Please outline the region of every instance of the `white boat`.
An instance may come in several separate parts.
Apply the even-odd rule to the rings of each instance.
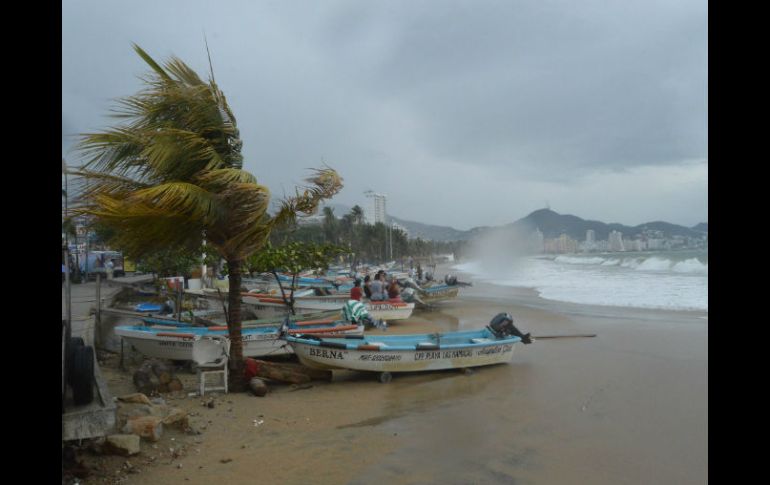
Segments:
[[[415,307],[415,303],[408,303],[399,299],[397,300],[371,301],[366,303],[366,308],[372,318],[379,320],[391,321],[394,320],[402,320],[410,317]]]
[[[500,314],[484,329],[443,333],[384,336],[380,335],[366,335],[359,338],[321,338],[317,336],[299,335],[285,337],[302,363],[311,367],[326,369],[346,369],[360,371],[379,372],[381,381],[388,382],[392,372],[409,372],[481,366],[511,362],[515,343],[531,343],[529,334],[523,335],[513,325],[513,320],[509,314]]]
[[[192,360],[192,342],[206,336],[228,336],[227,327],[192,327],[155,325],[151,326],[135,325],[133,326],[115,326],[115,334],[123,338],[139,352],[149,357],[177,360]],[[246,327],[242,329],[243,353],[244,357],[259,357],[292,353],[292,349],[281,336],[281,324],[269,324],[264,326]],[[334,319],[293,322],[288,328],[288,335],[296,334],[336,336],[353,335],[363,335],[364,326]]]
[[[364,302],[367,310],[373,319],[389,321],[406,319],[410,317],[415,307],[415,303],[408,303],[396,298],[396,300],[370,301]],[[340,310],[349,299],[349,295],[334,295],[330,296],[311,296],[295,298],[295,313],[309,313],[323,311]],[[253,295],[243,293],[243,302],[260,318],[268,318],[275,315],[281,315],[286,313],[286,307],[282,299],[278,298]]]

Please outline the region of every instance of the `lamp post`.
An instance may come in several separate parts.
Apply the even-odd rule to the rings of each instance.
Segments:
[[[69,254],[68,231],[65,229],[65,246],[63,249],[65,276],[65,305],[68,330],[69,330],[71,324],[71,286],[69,266]],[[64,202],[65,205],[64,220],[67,220],[68,216],[68,185],[66,161],[62,157],[62,170],[65,179]],[[69,331],[67,333],[67,337],[69,337]]]

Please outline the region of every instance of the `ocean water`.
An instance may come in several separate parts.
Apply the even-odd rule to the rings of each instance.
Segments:
[[[497,285],[533,288],[545,299],[575,303],[609,306],[682,310],[708,310],[708,251],[684,250],[680,251],[658,252],[572,254],[572,255],[487,258],[464,262],[452,266],[456,270],[471,274],[474,278]]]

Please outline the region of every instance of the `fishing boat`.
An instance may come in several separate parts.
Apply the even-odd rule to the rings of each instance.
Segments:
[[[201,327],[166,325],[151,325],[115,326],[115,334],[122,337],[139,352],[149,357],[177,360],[192,360],[192,350],[194,341],[207,336],[227,337],[228,333],[226,326],[212,327]],[[259,326],[244,327],[242,331],[243,341],[243,356],[248,357],[260,357],[268,355],[279,355],[292,353],[291,347],[287,345],[283,335],[289,336],[296,334],[334,336],[362,335],[365,327],[361,324],[353,324],[338,319],[295,321],[282,330],[282,324],[270,324]]]
[[[151,326],[155,325],[181,327],[202,326],[193,324],[190,320],[182,320],[178,321],[172,317],[143,317],[139,319],[147,326]],[[341,312],[337,310],[298,314],[293,316],[294,319],[303,321],[314,320],[326,320],[333,321],[339,319]],[[242,323],[242,328],[248,328],[253,326],[280,325],[284,322],[286,317],[285,313],[280,316],[276,316],[268,318],[252,320],[244,320]],[[226,322],[218,320],[204,322],[206,326],[226,326]]]
[[[420,297],[425,304],[430,304],[449,299],[455,298],[459,292],[459,288],[456,286],[452,286],[444,284],[438,284],[434,286],[424,287],[422,292],[420,293]]]
[[[386,321],[406,319],[410,317],[415,307],[415,303],[409,303],[399,299],[372,301],[365,302],[366,308],[372,318]],[[303,297],[295,298],[294,308],[297,313],[305,313],[336,310],[340,310],[349,299],[349,295],[332,295],[334,296]],[[268,318],[275,315],[285,314],[286,306],[281,298],[268,297],[252,294],[242,293],[244,303],[260,318]]]
[[[513,318],[508,313],[502,313],[493,318],[489,325],[481,329],[443,333],[384,336],[383,335],[347,336],[340,338],[322,338],[317,335],[292,334],[285,337],[302,364],[323,369],[344,369],[379,373],[381,382],[388,382],[393,372],[409,372],[474,367],[511,362],[514,344],[521,342],[526,344],[531,343],[530,335],[521,333],[513,324]]]

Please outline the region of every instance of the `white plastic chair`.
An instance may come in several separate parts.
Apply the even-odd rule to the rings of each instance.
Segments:
[[[225,337],[220,337],[203,337],[194,341],[192,352],[193,361],[197,364],[196,368],[200,395],[204,396],[206,388],[210,391],[218,391],[223,390],[226,394],[228,391],[228,361],[230,346],[230,340]],[[216,386],[206,385],[206,377],[209,375],[221,375],[222,381],[222,385]]]

